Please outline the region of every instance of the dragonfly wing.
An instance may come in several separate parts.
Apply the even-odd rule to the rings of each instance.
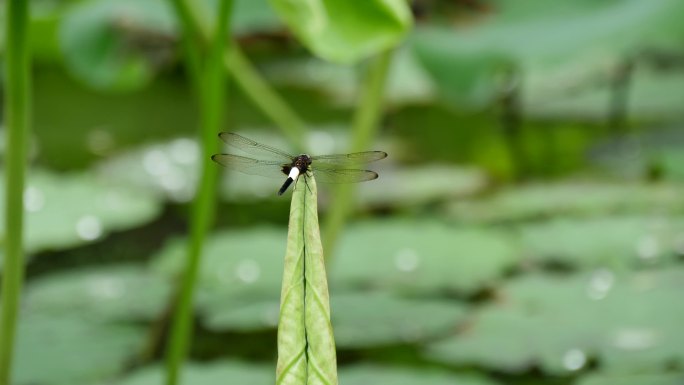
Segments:
[[[218,135],[225,143],[246,153],[258,157],[266,157],[279,159],[290,163],[294,157],[291,155],[283,151],[273,147],[265,145],[244,137],[235,133],[227,132],[223,132]]]
[[[365,152],[361,152],[345,154],[319,155],[311,157],[314,165],[320,168],[326,168],[331,167],[328,165],[335,165],[339,168],[343,168],[355,165],[358,165],[376,161],[383,159],[387,157],[387,153],[380,151],[369,151]]]
[[[352,169],[324,169],[316,169],[313,171],[316,181],[324,183],[333,183],[337,184],[346,183],[355,183],[377,179],[378,175],[376,172],[368,170]]]
[[[276,178],[282,178],[287,175],[282,172],[283,167],[289,165],[285,163],[277,161],[265,161],[229,154],[218,154],[212,156],[212,160],[221,165],[227,168],[247,174]]]

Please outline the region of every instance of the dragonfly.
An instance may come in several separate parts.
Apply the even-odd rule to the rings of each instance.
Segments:
[[[278,191],[278,195],[282,195],[299,176],[313,173],[317,181],[325,183],[353,183],[373,180],[378,178],[378,174],[370,170],[359,169],[359,167],[367,163],[377,161],[387,157],[387,153],[380,151],[369,151],[344,154],[318,155],[311,156],[307,154],[293,155],[281,150],[255,141],[231,132],[221,132],[218,137],[227,144],[259,159],[232,154],[214,154],[211,159],[224,167],[247,174],[281,178],[287,176],[286,180]]]

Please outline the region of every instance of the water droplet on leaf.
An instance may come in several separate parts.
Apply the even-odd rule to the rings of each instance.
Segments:
[[[637,350],[642,350],[650,348],[656,345],[658,337],[656,330],[641,328],[625,328],[617,331],[614,336],[613,343],[616,347],[624,350],[628,350],[632,351]]]
[[[607,269],[599,269],[594,272],[591,277],[589,283],[587,287],[587,294],[591,299],[598,300],[605,298],[607,294],[613,286],[615,280],[613,272]]]
[[[170,170],[170,163],[168,158],[166,154],[162,151],[157,149],[153,149],[145,153],[143,157],[143,166],[146,171],[150,174],[156,176],[162,176],[168,174]]]
[[[94,240],[98,238],[102,235],[102,225],[99,219],[92,215],[85,215],[78,219],[76,226],[76,231],[79,237],[85,240]]]
[[[120,298],[124,293],[125,287],[121,281],[115,279],[103,277],[100,277],[92,279],[88,282],[88,292],[95,297],[99,299],[113,299]]]
[[[415,250],[409,248],[405,248],[398,251],[395,256],[394,260],[395,266],[399,271],[406,272],[410,272],[416,270],[420,263],[419,258]]]
[[[30,186],[25,189],[24,194],[24,207],[26,211],[31,212],[35,212],[39,211],[44,207],[45,203],[45,196],[42,191],[35,187]]]
[[[587,358],[585,354],[582,350],[578,349],[570,349],[564,354],[563,359],[563,365],[567,370],[571,371],[575,371],[581,369],[586,364]]]
[[[260,276],[260,267],[256,261],[249,259],[245,259],[240,261],[237,267],[236,272],[238,278],[245,283],[253,283],[257,281]]]
[[[196,142],[190,139],[186,138],[180,138],[173,141],[170,145],[170,154],[173,159],[176,163],[186,165],[190,165],[195,163],[199,157],[199,150],[198,146]]]
[[[642,237],[638,241],[637,246],[637,253],[640,258],[644,260],[653,260],[659,256],[660,252],[660,245],[658,240],[655,236],[651,235],[647,235]]]

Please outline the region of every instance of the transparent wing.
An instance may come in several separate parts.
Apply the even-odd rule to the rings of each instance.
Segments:
[[[378,175],[376,172],[368,170],[352,169],[314,169],[313,172],[317,182],[328,183],[355,183],[377,179]]]
[[[262,144],[234,133],[228,132],[223,132],[218,135],[225,143],[249,154],[260,158],[265,157],[280,159],[289,163],[291,162],[294,156],[276,148]]]
[[[337,166],[340,168],[363,164],[380,160],[387,157],[387,153],[380,151],[368,151],[366,152],[361,152],[346,154],[319,155],[311,157],[313,162],[314,167],[323,168],[329,168],[331,164]]]
[[[282,178],[286,176],[281,169],[288,164],[277,161],[265,161],[229,154],[218,154],[212,156],[212,160],[221,165],[229,169],[252,175],[257,175],[274,178]]]

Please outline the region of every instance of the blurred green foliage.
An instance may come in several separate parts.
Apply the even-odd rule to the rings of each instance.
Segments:
[[[346,152],[350,141],[349,119],[358,100],[365,60],[375,52],[406,38],[391,62],[381,131],[374,148],[388,151],[389,158],[376,166],[381,179],[359,186],[355,215],[344,231],[329,268],[332,320],[337,339],[340,384],[591,385],[675,385],[684,382],[683,320],[684,197],[684,57],[683,2],[675,0],[487,1],[416,0],[410,3],[417,17],[413,31],[404,1],[333,2],[311,1],[289,10],[284,1],[236,0],[232,35],[262,75],[309,125],[304,141],[312,153]],[[15,385],[159,384],[163,375],[158,364],[171,297],[185,251],[185,220],[198,175],[199,149],[194,136],[198,111],[180,63],[179,33],[167,1],[160,0],[33,0],[31,31],[34,56],[32,168],[26,189],[28,278],[19,333]],[[273,383],[277,316],[285,246],[288,200],[274,196],[280,181],[227,173],[219,190],[218,227],[206,243],[196,302],[196,340],[184,378],[185,384],[232,383],[247,385]],[[226,128],[277,147],[287,148],[285,137],[231,79]],[[324,218],[334,204],[333,187],[320,185],[320,216]],[[313,31],[311,22],[327,19],[323,29]]]
[[[343,0],[315,0],[303,2],[293,2],[285,0],[270,0],[271,4],[304,45],[317,55],[328,60],[347,63],[357,61],[369,55],[392,47],[399,43],[410,27],[412,18],[406,2],[402,0],[371,0],[353,3]]]
[[[680,328],[684,312],[682,307],[671,307],[682,292],[684,273],[680,267],[666,270],[653,270],[630,274],[613,273],[609,270],[598,270],[593,273],[564,278],[535,275],[519,278],[502,287],[498,295],[502,300],[479,309],[471,329],[444,341],[437,342],[428,349],[428,354],[435,359],[456,363],[472,363],[507,371],[520,371],[535,365],[545,372],[560,375],[584,367],[589,359],[597,360],[608,372],[623,373],[642,373],[666,371],[671,363],[681,361],[684,351],[684,343]]]
[[[58,174],[35,169],[27,181],[24,197],[24,204],[26,212],[26,221],[25,248],[32,253],[45,250],[69,248],[100,239],[112,232],[145,224],[160,215],[162,203],[147,194],[141,194],[118,185],[108,183],[104,180],[99,180],[90,173],[76,173],[72,175]]]
[[[573,99],[586,100],[585,94],[589,94],[598,86],[608,84],[623,61],[642,60],[648,65],[648,51],[652,49],[677,50],[681,45],[681,36],[684,31],[679,19],[684,10],[681,2],[669,0],[645,2],[636,0],[614,1],[599,3],[589,0],[566,3],[555,1],[523,0],[514,3],[495,1],[498,17],[488,19],[476,26],[454,32],[452,28],[430,26],[417,31],[413,45],[418,57],[445,95],[456,102],[480,105],[491,103],[509,85],[506,79],[508,72],[517,73],[523,83],[523,108],[533,114],[546,115],[555,111],[545,105],[554,99],[562,99],[564,105],[576,105]],[[574,111],[585,116],[604,110],[584,105]],[[672,87],[681,91],[668,93],[667,100],[682,99],[681,87]],[[677,106],[672,106],[671,114],[680,111]],[[572,116],[566,109],[564,116]],[[637,106],[633,112],[641,112]]]

